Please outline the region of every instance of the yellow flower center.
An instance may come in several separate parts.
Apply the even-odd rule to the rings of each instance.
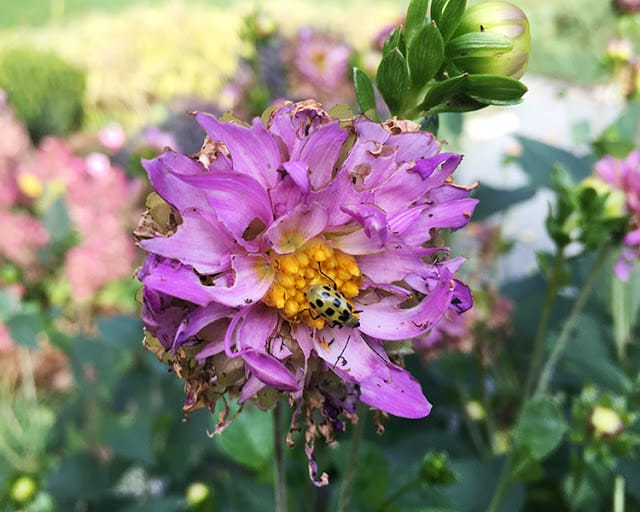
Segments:
[[[43,192],[43,185],[37,176],[30,173],[23,173],[18,176],[17,181],[18,186],[22,193],[28,197],[33,199],[37,198],[41,196]]]
[[[323,329],[326,320],[322,317],[316,318],[310,314],[310,306],[305,295],[306,290],[312,285],[325,283],[336,287],[348,300],[358,295],[362,280],[361,272],[354,257],[331,247],[321,240],[315,239],[310,241],[293,253],[282,255],[273,254],[271,260],[275,273],[273,284],[267,292],[263,300],[267,305],[277,308],[287,320],[293,323],[304,321],[309,325],[318,329]]]

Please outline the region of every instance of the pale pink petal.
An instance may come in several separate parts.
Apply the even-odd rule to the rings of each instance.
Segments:
[[[322,233],[325,229],[327,225],[328,216],[326,208],[315,202],[309,205],[303,204],[298,205],[290,212],[281,217],[273,223],[265,233],[264,237],[270,242],[275,252],[282,254],[291,253],[298,249],[307,241]]]

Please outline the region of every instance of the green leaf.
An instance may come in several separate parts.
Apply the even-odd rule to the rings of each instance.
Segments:
[[[466,0],[434,0],[432,4],[431,13],[431,17],[435,20],[445,42],[447,42],[455,31],[459,24],[466,7]]]
[[[141,344],[143,336],[143,325],[138,316],[116,315],[118,316],[100,316],[96,321],[101,338],[106,344],[116,348],[127,348],[136,347]]]
[[[367,74],[355,67],[353,69],[353,78],[356,97],[358,104],[362,112],[366,114],[371,112],[373,120],[377,119],[375,94],[374,92],[373,85]]]
[[[400,51],[396,48],[384,56],[378,69],[376,79],[378,88],[389,109],[392,114],[396,114],[400,113],[407,91],[409,82],[409,78],[406,60]]]
[[[428,4],[428,0],[411,0],[407,10],[405,25],[405,37],[409,45],[411,44],[411,40],[416,33],[421,29],[425,21]]]
[[[110,415],[100,424],[103,432],[103,440],[113,454],[118,457],[127,460],[135,461],[143,464],[150,465],[154,462],[152,424],[152,419],[148,410],[144,410],[124,415]]]
[[[523,83],[518,80],[500,75],[490,75],[470,74],[466,94],[470,97],[480,102],[495,105],[509,105],[520,102],[523,95],[527,92],[527,88]]]
[[[521,167],[529,177],[529,184],[536,188],[545,187],[550,188],[551,184],[551,170],[558,164],[568,171],[574,182],[579,182],[584,178],[591,174],[592,167],[590,161],[584,157],[579,157],[565,150],[526,137],[518,136],[517,139],[521,145],[522,151],[519,157],[514,159]]]
[[[626,283],[616,278],[611,278],[611,301],[609,302],[610,312],[613,318],[614,338],[619,355],[626,354],[626,348],[632,341],[632,334],[633,330],[638,324],[640,309],[640,268],[636,267]]]
[[[273,427],[270,413],[248,408],[240,413],[234,422],[221,434],[215,437],[217,444],[225,454],[238,463],[255,470],[263,468],[272,461],[273,453]]]
[[[383,45],[383,57],[396,48],[399,48],[401,52],[404,51],[404,39],[402,27],[398,27],[389,34]]]
[[[617,119],[608,127],[604,131],[592,145],[600,157],[606,154],[619,158],[625,158],[631,150],[640,144],[640,135],[636,129],[640,124],[640,102],[636,101],[628,104]]]
[[[43,221],[46,228],[50,236],[51,242],[55,244],[66,243],[73,234],[73,227],[67,209],[64,198],[61,197],[54,201],[45,213]]]
[[[494,188],[487,185],[482,185],[472,192],[472,196],[480,200],[474,212],[473,219],[475,221],[481,220],[497,212],[505,210],[534,196],[536,192],[535,188],[527,186],[507,190]]]
[[[376,443],[363,442],[359,449],[355,475],[353,485],[353,494],[356,501],[370,509],[376,509],[384,502],[389,486],[389,466],[382,450]],[[351,441],[346,441],[339,450],[334,451],[335,465],[340,468],[346,468],[348,464],[348,459],[351,449]]]
[[[463,92],[467,86],[469,76],[466,73],[440,82],[429,88],[429,89],[421,106],[422,109],[430,113],[433,108],[444,103]]]
[[[106,466],[98,460],[98,458],[88,454],[74,454],[66,457],[59,463],[55,465],[48,479],[47,488],[55,497],[70,499],[91,499],[107,494],[113,482]]]
[[[441,34],[433,22],[420,29],[413,40],[409,43],[407,59],[413,88],[416,90],[422,89],[427,82],[433,78],[442,65],[444,58],[444,44]]]
[[[562,440],[568,428],[567,423],[558,405],[554,399],[548,396],[537,396],[527,402],[514,430],[514,446],[516,450],[524,452],[537,461],[543,460],[549,454],[555,450]]]

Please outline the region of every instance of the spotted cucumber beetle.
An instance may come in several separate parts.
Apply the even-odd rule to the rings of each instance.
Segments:
[[[359,318],[355,315],[360,311],[354,311],[352,306],[344,294],[338,291],[335,281],[329,276],[323,272],[320,267],[320,273],[330,281],[333,286],[325,284],[318,284],[309,286],[306,291],[305,294],[311,308],[318,316],[311,315],[314,320],[321,317],[330,322],[332,327],[338,326],[339,329],[345,326],[355,328],[360,326]]]

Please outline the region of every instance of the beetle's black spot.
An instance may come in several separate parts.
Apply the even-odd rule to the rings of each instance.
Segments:
[[[315,301],[315,305],[319,308],[323,306],[324,302],[320,299],[316,299]]]
[[[329,299],[331,296],[331,294],[325,291],[323,291],[322,293],[321,291],[321,296],[326,299]]]
[[[338,298],[334,298],[333,303],[333,304],[336,308],[340,308],[342,303],[342,301]]]
[[[327,285],[323,285],[322,287],[324,290],[331,291],[331,287]]]
[[[351,315],[350,314],[348,311],[343,311],[340,315],[339,319],[341,320],[339,321],[345,322],[348,320]]]
[[[346,302],[346,306],[350,313],[351,312],[353,311],[353,308],[349,302]]]
[[[335,314],[335,310],[331,308],[327,308],[324,312],[324,314],[328,317],[333,317]]]

